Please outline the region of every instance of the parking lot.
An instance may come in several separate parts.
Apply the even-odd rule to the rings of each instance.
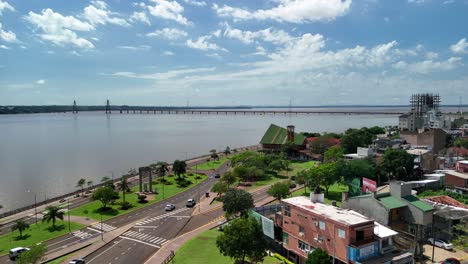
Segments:
[[[465,252],[457,249],[453,251],[449,251],[438,247],[435,247],[434,256],[434,262],[439,262],[446,259],[450,257],[454,257],[460,260],[468,260],[468,253]],[[424,255],[428,257],[430,260],[432,257],[432,253],[433,249],[432,245],[426,244],[428,245],[424,245],[424,249],[425,249]],[[430,263],[432,262],[427,262]]]

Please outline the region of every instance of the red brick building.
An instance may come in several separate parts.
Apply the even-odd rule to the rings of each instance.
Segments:
[[[450,171],[446,172],[446,185],[449,187],[456,187],[466,189],[468,189],[468,161],[464,160],[462,161],[458,161],[456,165],[456,171]]]

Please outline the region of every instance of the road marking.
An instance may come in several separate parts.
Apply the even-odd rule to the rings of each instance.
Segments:
[[[95,228],[87,227],[87,229],[94,231],[98,233],[102,233],[101,232],[100,230],[93,229]]]
[[[181,218],[189,218],[192,216],[169,216],[167,217]]]
[[[111,249],[123,240],[120,240],[116,243],[115,243],[110,247],[104,251],[102,252],[92,259],[88,261],[88,263],[92,262],[94,260]]]
[[[136,223],[136,226],[140,227],[142,225],[150,223],[164,218],[178,213],[184,211],[191,209],[186,207],[185,208],[181,208],[171,212],[161,215],[154,217],[152,217],[142,221]]]
[[[160,226],[138,226],[138,228],[157,228]]]
[[[130,238],[122,236],[118,236],[121,238],[130,240],[138,242],[144,244],[154,247],[159,249],[161,247],[152,244],[137,240],[137,239]]]

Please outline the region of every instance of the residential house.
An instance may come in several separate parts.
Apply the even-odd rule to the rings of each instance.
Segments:
[[[446,183],[447,187],[456,188],[460,189],[465,194],[468,190],[468,161],[464,160],[460,160],[462,161],[457,161],[455,169],[457,170],[453,171],[449,171],[445,172],[446,178]]]
[[[400,131],[400,137],[410,144],[414,146],[427,146],[436,154],[445,147],[447,133],[443,130],[438,128],[436,129],[425,130],[413,131],[415,132],[409,131]]]

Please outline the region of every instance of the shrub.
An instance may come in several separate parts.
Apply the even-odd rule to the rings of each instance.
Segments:
[[[167,175],[167,177],[174,177],[174,174],[169,174],[171,175]]]
[[[182,179],[178,181],[177,186],[177,187],[182,188],[189,186],[191,183],[192,185],[192,182],[188,180],[184,179]]]
[[[174,183],[170,181],[167,181],[163,184],[166,185],[171,185]]]
[[[120,202],[120,207],[121,205],[120,209],[122,210],[126,210],[132,208],[133,206],[130,202],[126,201],[124,202]]]
[[[188,176],[193,176],[195,174],[193,173],[188,173]]]
[[[284,257],[277,253],[274,253],[273,256],[274,257],[278,259],[284,263],[288,264],[292,264],[294,263],[290,261]]]
[[[198,175],[194,177],[196,178],[194,179],[198,179],[196,180],[201,179],[202,179],[202,177]]]
[[[142,194],[138,194],[138,199],[139,201],[137,202],[142,203],[147,203],[148,201],[146,200],[147,196]]]

